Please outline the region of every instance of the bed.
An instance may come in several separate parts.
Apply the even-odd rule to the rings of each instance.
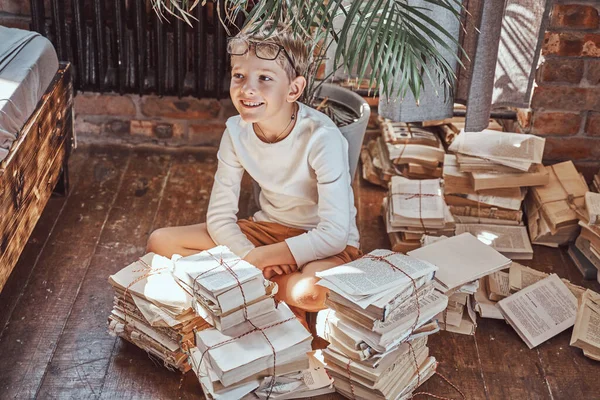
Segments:
[[[50,196],[55,188],[65,195],[68,189],[68,156],[74,143],[73,128],[71,64],[58,62],[54,49],[47,39],[34,32],[8,28],[0,26],[0,287],[1,291],[23,250]]]

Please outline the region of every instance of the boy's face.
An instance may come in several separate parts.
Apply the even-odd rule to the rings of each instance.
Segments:
[[[284,104],[294,102],[301,94],[304,86],[298,87],[299,81],[305,79],[298,76],[291,83],[285,71],[276,60],[263,60],[258,57],[250,50],[245,56],[231,56],[232,74],[230,88],[230,96],[235,107],[244,121],[254,123],[280,117],[279,113],[283,111],[289,113]]]

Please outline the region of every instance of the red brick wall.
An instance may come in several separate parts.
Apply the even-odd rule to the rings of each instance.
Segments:
[[[519,122],[523,130],[547,137],[545,159],[548,163],[571,159],[581,166],[597,167],[600,162],[600,1],[561,1],[553,7],[542,50],[543,61],[538,70],[530,110],[519,110]]]
[[[237,112],[229,100],[199,99],[188,97],[181,98],[167,96],[163,97],[148,95],[144,96],[88,93],[79,93],[75,98],[75,128],[80,142],[102,142],[141,143],[174,146],[218,146],[222,134],[225,128],[225,121]]]

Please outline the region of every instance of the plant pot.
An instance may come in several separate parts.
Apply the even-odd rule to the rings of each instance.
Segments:
[[[360,152],[370,116],[370,107],[362,97],[350,90],[337,85],[324,83],[319,89],[317,93],[317,98],[323,98],[327,97],[335,102],[344,104],[360,116],[356,121],[348,125],[339,128],[349,145],[348,151],[350,172],[352,181],[354,178],[360,156]]]

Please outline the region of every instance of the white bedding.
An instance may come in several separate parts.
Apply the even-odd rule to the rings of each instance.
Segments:
[[[55,51],[49,40],[35,32],[28,31],[0,26],[0,161],[5,158],[11,145],[19,135],[21,130],[49,85],[58,70],[58,59]]]

